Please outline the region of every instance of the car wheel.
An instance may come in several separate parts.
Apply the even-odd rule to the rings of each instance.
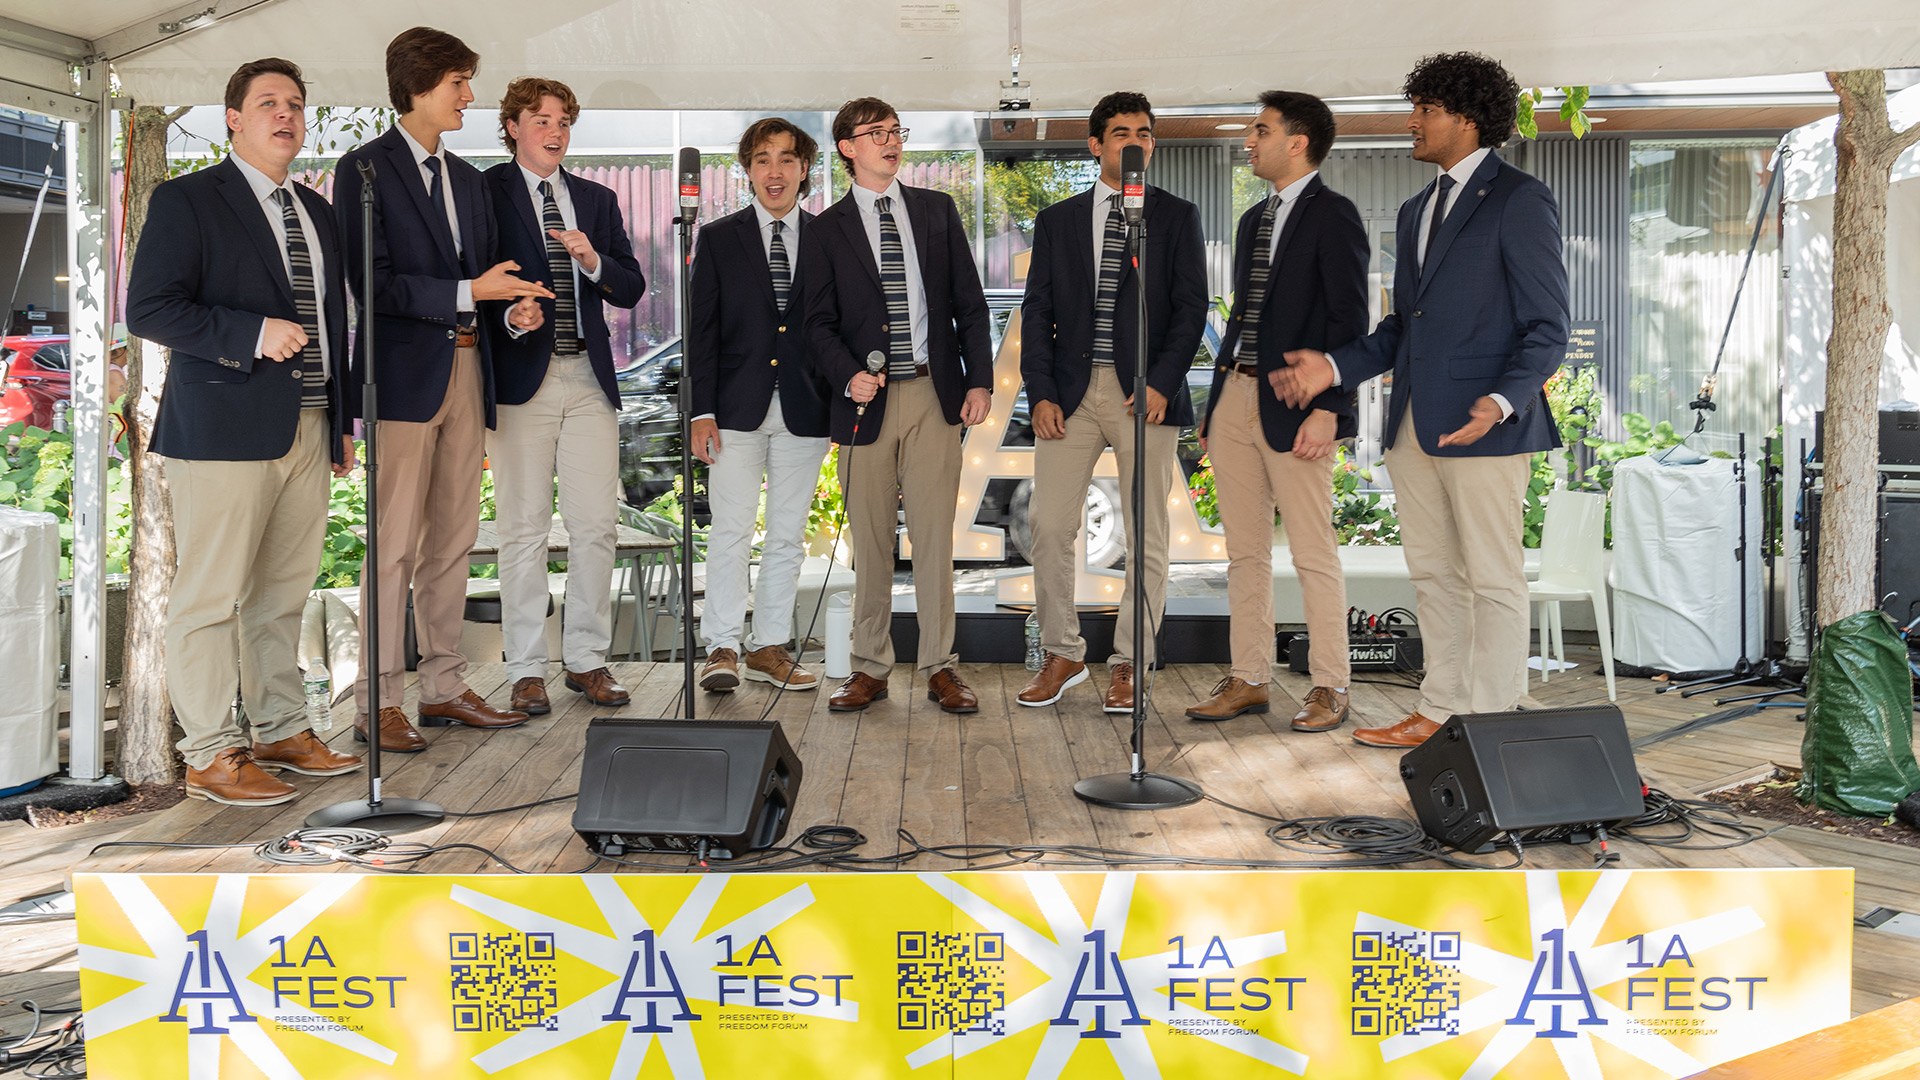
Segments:
[[[1110,479],[1097,479],[1089,484],[1086,500],[1088,564],[1096,568],[1113,568],[1124,564],[1127,549],[1118,482]],[[1007,533],[1015,552],[1030,565],[1033,560],[1032,532],[1029,517],[1033,483],[1023,480],[1016,488],[1008,506]]]

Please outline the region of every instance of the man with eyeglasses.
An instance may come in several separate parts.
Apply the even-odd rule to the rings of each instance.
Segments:
[[[833,392],[830,433],[841,446],[839,466],[856,577],[852,676],[829,698],[831,711],[858,711],[885,697],[894,655],[891,639],[892,575],[897,511],[904,505],[912,556],[918,639],[916,672],[927,681],[927,696],[950,714],[977,712],[977,698],[959,677],[954,641],[952,542],[961,458],[961,425],[978,425],[988,414],[992,369],[989,312],[956,206],[946,194],[902,185],[897,178],[908,132],[891,106],[876,98],[859,98],[842,105],[831,126],[837,151],[853,177],[852,191],[811,223],[801,241],[806,323],[813,363]]]
[[[1136,660],[1150,669],[1165,601],[1169,524],[1167,495],[1177,475],[1178,430],[1194,421],[1185,381],[1203,333],[1208,302],[1201,220],[1195,204],[1150,187],[1143,198],[1148,241],[1146,257],[1147,432],[1145,448],[1136,448],[1133,392],[1140,326],[1139,288],[1129,261],[1120,192],[1122,152],[1138,145],[1151,160],[1153,113],[1147,97],[1131,91],[1103,96],[1090,113],[1088,148],[1101,165],[1092,188],[1039,213],[1022,309],[1021,364],[1036,434],[1032,512],[1036,602],[1046,663],[1015,699],[1023,706],[1046,707],[1088,677],[1075,600],[1074,542],[1084,517],[1084,497],[1099,457],[1111,446],[1117,456],[1128,545],[1133,545],[1135,514],[1145,513],[1144,573],[1137,578],[1131,557],[1108,665],[1110,677],[1102,708],[1111,714],[1132,712]],[[1135,591],[1144,588],[1147,608],[1146,639],[1134,642],[1131,613]],[[1131,481],[1137,453],[1144,454],[1145,503],[1135,506]]]

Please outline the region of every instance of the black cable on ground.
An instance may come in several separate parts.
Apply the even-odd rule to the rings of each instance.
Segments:
[[[78,1005],[43,1008],[31,1000],[22,1000],[21,1007],[33,1014],[33,1026],[27,1034],[0,1049],[0,1074],[20,1069],[25,1076],[37,1080],[59,1080],[86,1075],[84,1052],[83,1020]],[[52,1029],[42,1032],[45,1019],[52,1016],[69,1016]]]

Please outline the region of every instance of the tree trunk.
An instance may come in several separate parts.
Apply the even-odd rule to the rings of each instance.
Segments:
[[[1837,172],[1833,218],[1833,324],[1827,348],[1824,436],[1825,468],[1817,571],[1819,623],[1823,626],[1878,606],[1879,597],[1874,594],[1877,538],[1878,401],[1882,361],[1892,316],[1888,301],[1886,237],[1890,169],[1900,154],[1920,137],[1920,124],[1895,134],[1888,115],[1884,71],[1857,70],[1827,74],[1839,98],[1840,112],[1836,134]]]
[[[159,348],[148,351],[142,341],[130,338],[127,367],[128,401],[123,405],[128,428],[128,464],[132,506],[133,536],[127,564],[130,576],[118,736],[119,774],[132,783],[169,783],[174,778],[173,717],[164,670],[164,643],[167,608],[175,557],[169,497],[160,463],[146,451],[167,366]],[[187,111],[183,108],[168,112],[156,106],[135,106],[128,115],[125,142],[126,167],[124,188],[125,256],[122,265],[130,270],[153,189],[167,178],[167,134],[171,124]]]

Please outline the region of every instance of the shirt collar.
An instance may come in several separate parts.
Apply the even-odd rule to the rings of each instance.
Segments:
[[[882,197],[887,197],[893,200],[892,207],[899,207],[902,201],[901,186],[896,177],[884,192],[875,192],[856,183],[851,189],[857,204],[863,213],[873,213],[876,200]]]
[[[540,197],[539,186],[543,183],[552,182],[555,189],[556,199],[564,192],[568,191],[563,168],[557,168],[552,176],[543,178],[516,162],[516,167],[521,173],[531,195],[536,198]]]
[[[1318,170],[1316,169],[1279,190],[1277,194],[1281,197],[1283,205],[1292,205],[1301,195],[1305,189],[1317,175]]]
[[[1091,190],[1096,208],[1104,208],[1110,205],[1111,198],[1122,194],[1121,191],[1108,185],[1103,178],[1097,178]]]
[[[1443,171],[1454,179],[1457,186],[1465,186],[1481,164],[1491,152],[1491,148],[1481,147],[1472,152],[1451,168]]]
[[[445,167],[444,156],[445,151],[444,138],[441,142],[440,149],[430,154],[403,126],[397,123],[394,126],[406,142],[417,165],[423,165],[426,159],[432,158],[440,161],[443,172]]]
[[[784,218],[775,218],[756,196],[752,201],[752,206],[755,212],[758,228],[765,232],[775,220],[783,222],[788,231],[797,235],[801,220],[797,201]]]
[[[235,153],[229,158],[239,169],[258,200],[263,202],[271,198],[274,191],[284,188],[291,190],[291,180],[283,184],[276,184],[261,171]]]

